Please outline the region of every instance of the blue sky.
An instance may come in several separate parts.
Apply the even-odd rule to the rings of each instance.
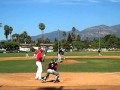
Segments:
[[[23,31],[27,31],[27,33],[31,36],[33,36],[41,34],[41,32],[38,27],[39,23],[43,22],[46,26],[44,33],[46,33],[54,31],[59,29],[62,30],[69,31],[73,28],[71,27],[75,27],[79,30],[82,30],[89,27],[103,24],[111,26],[113,25],[120,24],[120,0],[0,0],[0,23],[2,23],[2,26],[7,25],[11,26],[13,27],[13,31],[12,34],[18,33],[19,34],[23,33]],[[1,40],[5,39],[3,27],[0,27],[0,40]]]

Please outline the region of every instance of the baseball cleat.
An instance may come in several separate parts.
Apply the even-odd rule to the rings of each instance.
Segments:
[[[56,83],[60,82],[60,80],[55,80],[52,82]]]
[[[47,80],[41,79],[42,83],[45,83],[46,81]]]

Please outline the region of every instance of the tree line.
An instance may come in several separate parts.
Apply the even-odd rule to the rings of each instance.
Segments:
[[[6,38],[6,41],[0,43],[0,48],[3,48],[3,46],[9,47],[11,47],[6,45],[11,45],[12,48],[18,48],[21,43],[27,44],[31,44],[36,46],[40,46],[42,42],[43,43],[53,43],[53,46],[54,50],[59,50],[57,49],[61,47],[67,50],[74,49],[79,50],[77,51],[84,49],[91,48],[95,49],[102,48],[120,48],[120,38],[115,36],[116,35],[106,35],[106,36],[99,39],[89,40],[88,39],[83,41],[81,39],[80,34],[77,34],[75,33],[77,29],[74,27],[73,26],[71,32],[68,33],[68,36],[67,34],[64,30],[62,33],[63,38],[62,40],[58,40],[58,38],[55,38],[54,42],[51,42],[49,38],[45,38],[44,36],[44,32],[45,28],[46,27],[44,23],[40,23],[38,26],[38,27],[41,31],[42,33],[42,37],[39,37],[36,41],[32,41],[31,37],[25,30],[23,33],[19,34],[18,33],[12,34],[13,28],[13,27],[6,25],[4,27],[4,34]],[[10,34],[10,39],[8,39],[8,37]],[[11,44],[13,43],[14,45]],[[99,46],[100,43],[100,48]]]

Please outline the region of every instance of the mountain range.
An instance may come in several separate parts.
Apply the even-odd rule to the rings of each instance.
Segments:
[[[87,28],[83,30],[76,30],[75,33],[77,36],[79,34],[81,38],[81,40],[87,40],[85,39],[89,40],[87,39],[91,40],[101,37],[103,37],[109,34],[113,34],[117,36],[118,37],[120,37],[120,24],[119,24],[112,26],[102,25],[94,26]],[[56,30],[58,31],[49,32],[51,33],[46,33],[44,34],[44,38],[49,38],[52,43],[55,39],[56,37],[59,41],[60,40],[64,38],[63,35],[64,30]],[[39,38],[43,36],[42,35],[41,33],[40,35],[32,36],[31,37],[33,41],[36,41],[38,37]],[[65,31],[68,37],[68,34],[71,32],[73,31],[66,31],[68,32]]]

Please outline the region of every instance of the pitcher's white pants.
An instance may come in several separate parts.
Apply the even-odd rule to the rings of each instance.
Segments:
[[[42,66],[41,62],[36,61],[37,69],[37,70],[36,74],[35,79],[41,79],[42,71]]]
[[[61,62],[61,56],[62,55],[58,54],[58,62]]]

